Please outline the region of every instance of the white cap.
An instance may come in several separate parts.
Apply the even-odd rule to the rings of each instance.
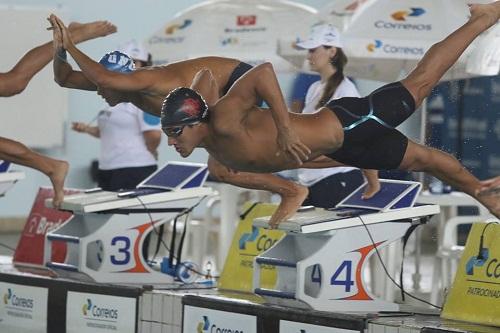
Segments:
[[[323,45],[341,48],[343,47],[341,40],[340,34],[338,30],[334,25],[330,24],[317,24],[312,26],[310,34],[306,40],[302,40],[295,45],[298,47],[304,49],[313,49]]]
[[[135,40],[131,40],[121,45],[120,44],[119,50],[124,53],[131,57],[132,59],[137,60],[144,61],[144,62],[148,61],[148,52],[142,43],[140,43]]]

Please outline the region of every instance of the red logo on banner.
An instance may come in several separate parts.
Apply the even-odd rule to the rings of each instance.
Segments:
[[[256,15],[240,15],[238,16],[237,17],[237,25],[240,26],[247,26],[256,25],[256,21],[257,17]]]
[[[70,220],[73,215],[69,212],[65,212],[45,207],[44,200],[53,197],[53,190],[50,188],[40,188],[36,197],[23,231],[14,255],[14,262],[17,264],[39,265],[43,265],[45,238],[46,234]],[[56,262],[64,262],[66,254],[66,243],[53,242],[52,255],[51,261]],[[73,191],[65,190],[65,195],[77,193],[79,191]]]

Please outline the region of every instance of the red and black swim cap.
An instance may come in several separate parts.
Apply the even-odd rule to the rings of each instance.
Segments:
[[[208,106],[202,96],[192,89],[184,87],[180,87],[173,90],[167,95],[162,104],[161,119],[162,128],[188,125],[206,120],[208,115]]]

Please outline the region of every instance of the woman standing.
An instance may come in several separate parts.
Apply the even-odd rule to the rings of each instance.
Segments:
[[[298,47],[308,50],[307,58],[311,70],[318,73],[322,79],[313,83],[309,88],[306,95],[304,108],[301,113],[314,113],[333,99],[345,97],[360,97],[359,93],[352,81],[345,77],[343,72],[348,60],[342,49],[343,45],[338,31],[332,24],[320,24],[313,27],[307,40],[297,43]],[[303,204],[326,208],[333,207],[364,182],[363,172],[369,184],[364,194],[367,199],[372,196],[379,190],[378,175],[377,170],[362,170],[352,167],[351,166],[317,169],[299,169],[298,176],[300,184],[308,187],[310,193]]]
[[[116,191],[122,189],[133,189],[144,179],[157,169],[157,148],[161,140],[161,132],[159,118],[144,112],[131,103],[120,103],[112,107],[108,106],[98,113],[98,127],[79,122],[73,123],[72,129],[81,133],[85,133],[100,139],[100,148],[99,167],[97,176],[98,180],[98,186],[107,191]],[[121,72],[130,72],[134,67],[138,68],[150,65],[149,55],[142,45],[134,41],[131,41],[119,49],[123,52],[116,52],[109,53],[102,58],[100,63],[110,70]],[[128,61],[109,61],[121,56]],[[130,58],[134,61],[132,66]]]

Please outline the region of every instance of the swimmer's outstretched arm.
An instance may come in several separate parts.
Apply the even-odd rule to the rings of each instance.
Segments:
[[[221,100],[234,98],[239,100],[237,107],[245,112],[252,108],[260,96],[269,105],[272,116],[278,132],[277,140],[280,151],[276,152],[277,155],[283,152],[287,153],[290,157],[296,161],[297,166],[301,166],[303,162],[307,160],[310,154],[310,149],[302,143],[300,139],[290,125],[290,119],[288,110],[285,103],[283,95],[279,86],[277,78],[271,63],[264,63],[253,68],[247,72],[238,80],[235,83],[228,92]]]
[[[54,79],[57,84],[63,87],[77,89],[94,91],[97,90],[96,86],[84,76],[82,72],[74,71],[70,64],[67,61],[67,55],[63,45],[63,37],[62,32],[55,20],[55,15],[52,14],[48,19],[51,24],[53,32],[53,61]]]
[[[51,15],[50,20],[55,30],[60,31],[62,38],[62,46],[72,57],[76,62],[82,71],[83,75],[93,84],[99,87],[132,92],[141,91],[145,91],[152,87],[158,78],[152,71],[144,70],[138,70],[131,73],[121,73],[110,71],[100,64],[89,57],[77,48],[72,40],[67,28],[61,20],[56,15]]]
[[[84,90],[94,91],[98,90],[95,84],[94,84],[83,75],[83,73],[79,71],[74,71],[70,64],[66,60],[65,56],[66,52],[63,48],[58,48],[54,50],[53,71],[54,69],[54,80],[59,86],[68,88]]]

